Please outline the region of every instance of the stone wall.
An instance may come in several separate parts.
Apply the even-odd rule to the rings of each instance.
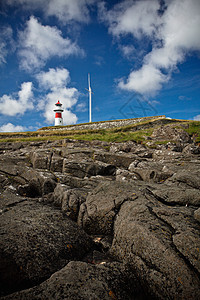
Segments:
[[[163,115],[159,116],[145,117],[129,119],[115,120],[109,121],[95,122],[77,125],[70,126],[66,126],[59,129],[61,130],[85,130],[106,129],[119,127],[131,125],[145,121],[158,119],[162,119],[167,118]],[[49,127],[48,129],[46,127],[45,130],[59,130],[58,129],[58,127],[56,128]]]

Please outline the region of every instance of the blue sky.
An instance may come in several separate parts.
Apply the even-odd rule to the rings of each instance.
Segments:
[[[63,105],[64,111],[63,116],[65,125],[88,122],[89,118],[88,110],[87,77],[90,72],[92,91],[92,121],[99,121],[139,117],[164,114],[168,117],[195,120],[200,120],[200,0],[154,0],[144,1],[126,0],[122,1],[82,0],[0,0],[0,132],[36,130],[41,127],[54,125],[54,104],[59,100]]]

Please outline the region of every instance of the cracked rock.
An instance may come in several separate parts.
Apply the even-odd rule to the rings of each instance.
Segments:
[[[93,245],[92,239],[81,229],[77,225],[69,219],[65,218],[60,211],[51,208],[32,201],[25,201],[16,203],[8,208],[1,216],[1,220],[0,269],[0,279],[2,292],[6,293],[35,285],[48,278],[51,274],[65,266],[69,260],[75,259],[79,259],[85,255]]]
[[[78,224],[84,228],[88,233],[93,234],[106,234],[108,235],[112,233],[114,219],[119,210],[122,203],[128,200],[133,200],[137,197],[136,195],[134,186],[129,185],[121,182],[112,181],[110,182],[102,183],[89,194],[87,198],[85,203],[81,205],[81,206],[78,218]]]
[[[200,284],[198,273],[199,264],[198,266],[199,256],[198,252],[199,242],[199,235],[198,237],[199,227],[196,230],[196,224],[191,219],[191,212],[187,213],[187,208],[185,208],[185,214],[188,218],[187,233],[183,224],[183,219],[178,209],[175,210],[160,203],[155,202],[146,198],[140,197],[134,201],[128,201],[123,204],[117,216],[114,226],[114,237],[110,253],[119,259],[129,264],[143,282],[149,292],[160,299],[171,299],[172,295],[181,299],[185,299],[192,295],[192,299],[198,299]]]

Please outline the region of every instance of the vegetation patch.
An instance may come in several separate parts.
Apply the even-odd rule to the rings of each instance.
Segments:
[[[95,129],[73,130],[67,130],[67,127],[62,127],[62,131],[57,127],[53,128],[49,128],[49,130],[40,130],[32,132],[8,133],[0,133],[0,142],[23,142],[46,141],[53,141],[65,139],[87,140],[90,141],[97,140],[109,142],[119,142],[134,141],[140,143],[146,141],[148,137],[152,135],[154,129],[159,126],[171,123],[174,127],[181,128],[190,134],[194,138],[195,142],[200,142],[200,121],[192,121],[165,119],[159,119],[161,120],[150,118],[152,119],[143,119],[142,121],[135,124],[114,128],[102,129]],[[166,140],[161,142],[163,143],[167,143],[170,141]],[[162,143],[159,141],[155,142],[158,143]]]
[[[192,136],[193,136],[195,142],[199,143],[200,141],[200,121],[190,121],[189,124],[189,128],[184,130],[186,131]]]

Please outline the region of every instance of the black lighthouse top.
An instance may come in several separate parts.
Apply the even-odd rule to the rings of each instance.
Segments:
[[[58,102],[54,105],[58,106],[62,106],[62,105],[59,101],[58,99]]]

